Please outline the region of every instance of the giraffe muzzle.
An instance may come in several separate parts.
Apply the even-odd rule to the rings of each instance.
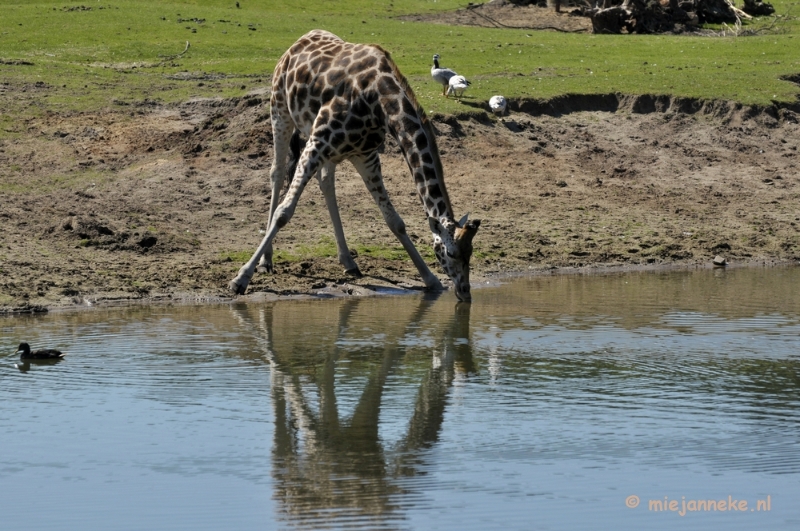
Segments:
[[[468,303],[472,301],[469,283],[464,286],[456,286],[456,296],[459,301]]]

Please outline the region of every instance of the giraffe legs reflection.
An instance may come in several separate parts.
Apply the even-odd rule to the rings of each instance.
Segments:
[[[375,316],[376,300],[352,299],[338,302],[338,316],[312,334],[288,328],[291,321],[279,313],[290,306],[278,304],[258,307],[235,306],[239,319],[260,330],[260,340],[271,369],[271,399],[274,413],[273,476],[282,511],[294,520],[312,522],[342,515],[365,517],[384,523],[399,517],[404,491],[399,478],[417,474],[419,466],[430,466],[421,454],[437,441],[442,428],[449,392],[456,374],[468,375],[477,372],[472,357],[469,324],[470,304],[458,305],[455,312],[434,293],[411,303],[407,298],[384,318]],[[392,426],[406,425],[402,435],[382,436],[381,430],[387,419]],[[408,387],[416,388],[414,401],[407,399],[404,408],[388,407],[386,402],[396,403],[398,394],[409,398]]]

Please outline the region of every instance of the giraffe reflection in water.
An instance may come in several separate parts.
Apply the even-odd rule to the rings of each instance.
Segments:
[[[370,519],[372,526],[402,517],[397,512],[409,493],[404,490],[402,479],[426,473],[428,449],[438,441],[451,388],[455,379],[475,374],[470,334],[470,304],[458,303],[455,308],[435,303],[439,294],[429,294],[407,315],[390,318],[374,325],[381,327],[380,342],[354,337],[358,332],[351,322],[363,301],[358,299],[343,301],[339,308],[337,330],[316,345],[317,352],[309,353],[309,344],[295,334],[285,334],[275,323],[276,317],[286,306],[237,307],[238,318],[247,321],[263,334],[263,347],[271,368],[271,395],[275,421],[273,453],[277,500],[283,513],[294,522],[319,523],[330,518],[356,517]],[[416,394],[414,400],[408,398],[405,409],[387,408],[387,385],[394,376],[394,388],[401,387],[405,395]],[[337,397],[337,382],[343,383],[342,372],[352,371],[351,365],[360,366],[356,380],[364,383],[354,393],[351,386]],[[379,437],[379,430],[388,415],[393,426],[406,424],[404,429],[390,437]],[[349,398],[350,407],[340,405],[344,394]],[[354,343],[359,354],[353,358]],[[374,301],[367,308],[374,310]]]

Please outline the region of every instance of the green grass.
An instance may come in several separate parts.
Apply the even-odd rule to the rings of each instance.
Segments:
[[[77,171],[72,173],[47,175],[37,179],[32,178],[27,174],[22,172],[22,168],[17,165],[11,165],[0,169],[0,192],[9,193],[48,193],[59,190],[82,188],[91,185],[100,185],[110,181],[114,178],[113,174],[94,170]]]
[[[374,258],[380,258],[391,261],[403,261],[408,259],[408,254],[402,246],[384,246],[357,244],[353,247],[359,256],[368,256]],[[428,245],[423,245],[421,253],[426,260],[431,259],[435,257],[434,253],[430,250]]]
[[[291,251],[275,249],[273,258],[275,262],[298,262],[309,259],[320,258],[337,258],[337,250],[335,241],[329,237],[323,237],[315,245],[298,245]],[[408,255],[402,246],[369,245],[358,243],[350,247],[360,256],[368,256],[374,258],[380,258],[392,261],[404,261],[408,259]],[[252,257],[253,250],[244,250],[242,251],[227,251],[220,254],[219,259],[223,261],[229,260],[235,263],[245,263]],[[426,245],[421,252],[425,260],[432,260],[436,256]]]
[[[600,93],[663,94],[699,98],[734,100],[746,104],[795,101],[799,87],[780,78],[800,71],[800,22],[790,15],[778,25],[780,32],[754,37],[700,37],[572,34],[518,30],[456,27],[396,20],[400,14],[453,10],[466,4],[456,0],[405,0],[401,1],[323,0],[312,2],[245,0],[237,10],[233,0],[158,1],[83,1],[92,10],[69,10],[81,2],[0,0],[0,82],[20,85],[43,82],[51,89],[36,94],[36,105],[6,109],[10,112],[36,113],[46,110],[83,110],[149,98],[167,102],[196,97],[240,95],[265,81],[282,52],[303,33],[319,26],[354,42],[376,42],[389,50],[413,86],[424,107],[429,111],[449,113],[469,108],[468,103],[479,103],[498,92],[510,97],[548,98],[567,93],[590,94]],[[441,53],[444,64],[456,68],[473,82],[465,104],[444,100],[429,76],[431,54]],[[773,3],[781,16],[792,11],[793,2],[777,0]],[[15,130],[7,118],[0,120],[0,134],[11,135]],[[187,40],[191,43],[187,53],[173,60],[164,60],[183,51]],[[29,62],[33,65],[7,64],[16,61]],[[766,22],[754,21],[751,28]]]
[[[275,249],[273,255],[273,263],[286,262],[292,263],[314,258],[335,257],[337,256],[335,244],[331,245],[330,241],[324,240],[312,246],[306,245],[299,246],[292,251],[288,251],[283,249]],[[241,251],[227,251],[220,254],[219,258],[223,261],[230,261],[237,264],[245,263],[253,256],[253,250],[243,250]]]
[[[301,245],[295,246],[293,253],[288,253],[278,250],[277,253],[279,259],[290,261],[298,261],[306,258],[327,257],[337,257],[337,249],[334,239],[330,237],[323,237],[315,245]]]
[[[252,250],[248,251],[245,250],[241,251],[227,251],[220,253],[219,258],[220,261],[229,261],[238,264],[247,262],[251,258],[253,254]]]

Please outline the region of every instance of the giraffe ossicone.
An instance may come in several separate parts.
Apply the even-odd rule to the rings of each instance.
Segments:
[[[272,271],[272,242],[278,231],[290,221],[304,187],[313,176],[317,176],[334,229],[339,261],[351,274],[361,274],[346,245],[335,193],[335,166],[346,159],[351,161],[380,209],[387,224],[406,250],[428,289],[443,290],[441,282],[430,270],[406,233],[405,223],[394,208],[384,187],[379,154],[387,132],[395,138],[409,167],[432,232],[434,252],[443,270],[452,280],[458,300],[470,302],[469,264],[472,253],[472,241],[480,225],[479,219],[469,222],[466,216],[456,222],[445,185],[443,172],[433,128],[407,81],[387,52],[379,46],[349,43],[326,31],[313,30],[302,37],[282,55],[274,71],[270,103],[274,143],[274,157],[271,169],[272,196],[266,234],[252,257],[241,269],[229,286],[234,293],[244,293],[257,266]],[[291,153],[291,183],[282,202],[279,198]],[[298,142],[300,135],[307,140]]]

